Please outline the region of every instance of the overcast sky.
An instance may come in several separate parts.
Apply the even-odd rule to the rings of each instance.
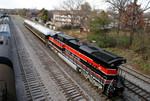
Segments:
[[[10,9],[17,8],[30,8],[35,9],[33,8],[40,9],[44,8],[50,10],[54,9],[54,8],[59,6],[60,1],[63,1],[61,0],[0,0],[0,8],[9,8],[7,9],[12,8]],[[102,1],[104,1],[105,0],[86,0],[91,6],[97,9],[101,9],[105,10],[110,6]],[[150,1],[150,0],[139,0],[140,1],[144,1],[142,2],[146,4],[148,1]]]
[[[45,8],[49,10],[51,10],[55,8],[53,7],[59,6],[60,1],[63,1],[61,0],[0,0],[0,8],[12,8],[10,9],[17,8],[35,8],[40,9]],[[102,1],[103,0],[85,0],[91,4],[91,6],[95,5],[98,9],[99,8],[105,9],[104,5],[103,7],[102,4],[103,4]],[[101,8],[100,6],[101,5]]]

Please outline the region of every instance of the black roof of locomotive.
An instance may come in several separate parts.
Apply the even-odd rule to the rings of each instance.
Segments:
[[[100,50],[102,51],[98,51],[91,53],[91,54],[99,59],[103,60],[103,61],[107,62],[111,60],[114,60],[112,59],[119,57],[116,55],[111,53],[104,50]]]
[[[84,45],[79,48],[80,49],[90,54],[99,50],[98,48],[93,47],[90,45]]]
[[[93,56],[99,60],[100,60],[106,63],[111,66],[117,65],[117,66],[121,64],[126,62],[126,60],[125,59],[121,57],[106,51],[104,50],[100,50],[102,51],[97,51],[92,53],[92,57]]]
[[[60,33],[57,35],[67,40],[70,40],[75,39],[75,38],[65,34],[61,33],[60,35]]]
[[[70,40],[69,43],[73,43],[71,44],[78,46],[76,47],[80,47],[84,45],[87,45],[87,43],[82,42],[76,39],[72,40]]]
[[[61,38],[61,40],[70,46],[79,51],[83,54],[84,54],[90,58],[97,63],[101,65],[103,65],[107,68],[108,67],[117,66],[121,64],[126,62],[127,61],[123,58],[111,53],[104,50],[95,46],[91,45],[88,44],[77,40],[77,39],[68,35],[61,33],[59,33],[57,34],[58,40],[60,36]]]
[[[113,66],[117,66],[121,64],[126,62],[126,60],[125,59],[121,57],[106,51],[102,49],[92,45],[90,45],[86,44],[88,45],[84,45],[78,48],[83,51],[83,55],[85,51],[86,53],[91,54],[91,55],[90,59],[91,58],[98,63],[102,65]]]

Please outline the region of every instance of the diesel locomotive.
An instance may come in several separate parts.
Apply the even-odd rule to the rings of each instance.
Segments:
[[[118,71],[119,65],[123,64],[127,61],[124,58],[111,53],[95,46],[82,42],[73,37],[67,35],[61,32],[56,32],[45,27],[41,25],[28,20],[24,20],[24,24],[26,28],[27,28],[37,36],[47,45],[57,53],[58,55],[59,56],[74,69],[82,74],[91,82],[99,88],[102,89],[103,93],[109,97],[115,94],[121,94],[124,88],[123,79],[119,76]]]
[[[11,48],[12,50],[11,41],[11,37],[9,25],[7,21],[10,21],[8,19],[8,17],[6,23],[5,21],[6,19],[2,21],[4,22],[0,24],[0,101],[16,101],[16,94],[15,83],[15,79],[13,67],[12,57]]]

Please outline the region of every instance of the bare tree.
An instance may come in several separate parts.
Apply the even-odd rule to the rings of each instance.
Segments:
[[[116,27],[117,19],[118,21],[117,16],[116,8],[114,7],[109,7],[107,10],[107,14],[108,12],[111,16],[110,15],[110,19],[113,23],[113,27],[115,28]]]
[[[76,23],[80,23],[82,18],[81,15],[81,6],[84,2],[84,0],[68,0],[61,2],[60,5],[61,8],[66,11],[69,11],[71,13],[66,13],[71,16],[71,26],[73,27]]]
[[[91,18],[91,9],[92,9],[89,3],[87,2],[85,2],[85,3],[81,5],[81,9],[79,13],[81,14],[79,14],[81,17],[80,21],[81,25],[82,26],[87,26],[87,23],[90,16]]]
[[[148,12],[144,14],[144,17],[147,19],[145,19],[144,32],[147,31],[147,28],[150,21],[150,12]],[[149,28],[149,30],[150,30],[150,29]]]
[[[119,22],[118,27],[120,27],[120,25],[121,23],[131,26],[130,31],[130,38],[129,42],[131,46],[133,42],[134,33],[137,33],[140,38],[142,38],[140,33],[138,32],[137,27],[140,23],[141,25],[141,21],[143,20],[138,21],[143,13],[144,12],[148,10],[149,8],[150,10],[150,2],[149,0],[145,0],[140,3],[139,2],[138,0],[107,0],[105,1],[111,4],[111,5],[117,9],[118,13],[118,18]],[[125,22],[121,21],[122,14],[126,15],[129,19],[130,23],[129,25],[127,22]],[[130,4],[133,3],[132,8],[131,10],[130,8],[130,13],[126,13],[129,12],[126,8],[128,4]],[[144,7],[143,7],[139,10],[137,12],[138,5],[142,5],[144,1],[145,2],[146,2]],[[119,28],[118,29],[118,35],[119,33]],[[132,16],[128,15],[131,14],[132,14]]]
[[[127,17],[128,16],[129,19],[131,23],[127,24],[129,23],[126,23],[127,26],[131,26],[130,29],[131,27],[130,32],[130,40],[129,41],[130,45],[132,45],[135,32],[136,34],[137,32],[137,34],[141,40],[143,40],[142,37],[142,33],[139,32],[139,29],[143,31],[144,31],[144,26],[143,28],[139,27],[141,28],[138,27],[142,25],[142,22],[144,22],[142,18],[140,17],[143,17],[143,13],[149,9],[150,9],[150,1],[148,1],[145,7],[141,8],[141,6],[143,2],[139,4],[138,5],[138,0],[132,0],[134,1],[131,0],[130,4],[132,4],[130,11],[132,13],[127,13],[129,9],[127,11],[125,8],[124,13]],[[131,16],[129,15],[132,14]]]
[[[129,1],[130,0],[106,0],[106,2],[112,5],[114,9],[116,9],[118,13],[118,29],[117,32],[119,36],[120,29],[121,19],[122,13],[123,13],[125,8]]]

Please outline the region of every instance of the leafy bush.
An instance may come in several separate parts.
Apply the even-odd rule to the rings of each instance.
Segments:
[[[102,48],[111,47],[115,47],[116,45],[116,40],[112,37],[105,39],[101,39],[97,44],[98,46]]]
[[[150,46],[149,43],[149,39],[147,37],[149,36],[145,36],[142,41],[139,37],[135,37],[133,41],[133,46],[132,44],[131,49],[135,51],[136,52],[144,54],[142,53],[148,53],[149,51]]]
[[[117,47],[128,48],[130,47],[129,41],[129,37],[124,35],[120,35],[116,40],[117,40]]]
[[[88,34],[87,37],[88,41],[91,42],[93,41],[91,40],[96,40],[92,34]]]

